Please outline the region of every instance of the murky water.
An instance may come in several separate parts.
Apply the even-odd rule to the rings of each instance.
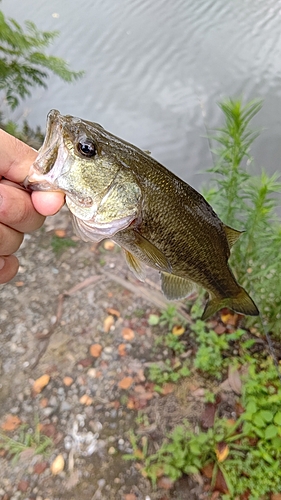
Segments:
[[[254,149],[257,168],[264,166],[271,172],[280,169],[281,136],[281,0],[269,0],[241,1],[237,0],[175,0],[171,2],[167,0],[81,0],[77,2],[65,0],[2,0],[1,7],[4,13],[21,22],[26,19],[34,21],[40,29],[49,30],[58,29],[61,34],[52,48],[52,53],[65,58],[73,69],[85,69],[85,77],[72,85],[66,85],[55,77],[50,77],[48,90],[36,89],[31,96],[15,113],[17,120],[25,114],[32,125],[44,125],[48,109],[57,108],[63,113],[72,114],[101,123],[105,128],[142,148],[152,151],[153,156],[190,183],[198,187],[202,181],[201,174],[212,162],[206,135],[206,126],[215,127],[220,124],[220,112],[216,104],[221,97],[242,95],[246,98],[264,97],[264,108],[256,120],[257,126],[265,128]]]

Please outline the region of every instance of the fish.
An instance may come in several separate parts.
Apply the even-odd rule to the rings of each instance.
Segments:
[[[223,308],[228,308],[240,314],[258,316],[260,311],[245,289],[239,285],[228,263],[231,248],[242,233],[224,224],[201,194],[158,162],[148,153],[108,132],[99,124],[68,115],[62,115],[56,110],[51,110],[47,117],[46,133],[44,141],[25,181],[25,186],[32,190],[45,190],[60,191],[64,193],[66,203],[72,215],[74,229],[81,240],[98,242],[108,237],[122,248],[128,267],[140,281],[145,281],[147,266],[159,271],[161,278],[161,289],[168,300],[176,300],[188,297],[198,286],[203,288],[210,294],[201,319],[205,320]]]

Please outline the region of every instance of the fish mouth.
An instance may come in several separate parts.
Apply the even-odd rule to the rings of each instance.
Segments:
[[[84,197],[75,192],[59,186],[58,179],[68,172],[67,161],[68,153],[63,143],[64,121],[65,117],[57,110],[53,109],[47,114],[46,131],[44,141],[38,152],[38,156],[30,168],[29,175],[24,179],[23,186],[30,191],[55,191],[64,193],[72,203],[82,207],[88,208],[94,205],[94,200],[88,196]]]

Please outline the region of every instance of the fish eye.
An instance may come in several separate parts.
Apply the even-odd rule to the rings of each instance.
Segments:
[[[97,152],[97,151],[96,147],[93,141],[89,139],[86,139],[78,143],[77,148],[78,152],[82,155],[89,158],[94,156]]]

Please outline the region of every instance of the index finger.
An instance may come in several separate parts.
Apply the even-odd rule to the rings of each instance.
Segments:
[[[17,183],[22,183],[28,174],[29,173],[30,167],[37,157],[37,152],[23,142],[0,129],[0,180],[2,176]],[[38,192],[32,194],[32,200],[36,210],[43,215],[51,215],[57,212],[61,208],[64,203],[64,197],[62,193],[56,192]]]

